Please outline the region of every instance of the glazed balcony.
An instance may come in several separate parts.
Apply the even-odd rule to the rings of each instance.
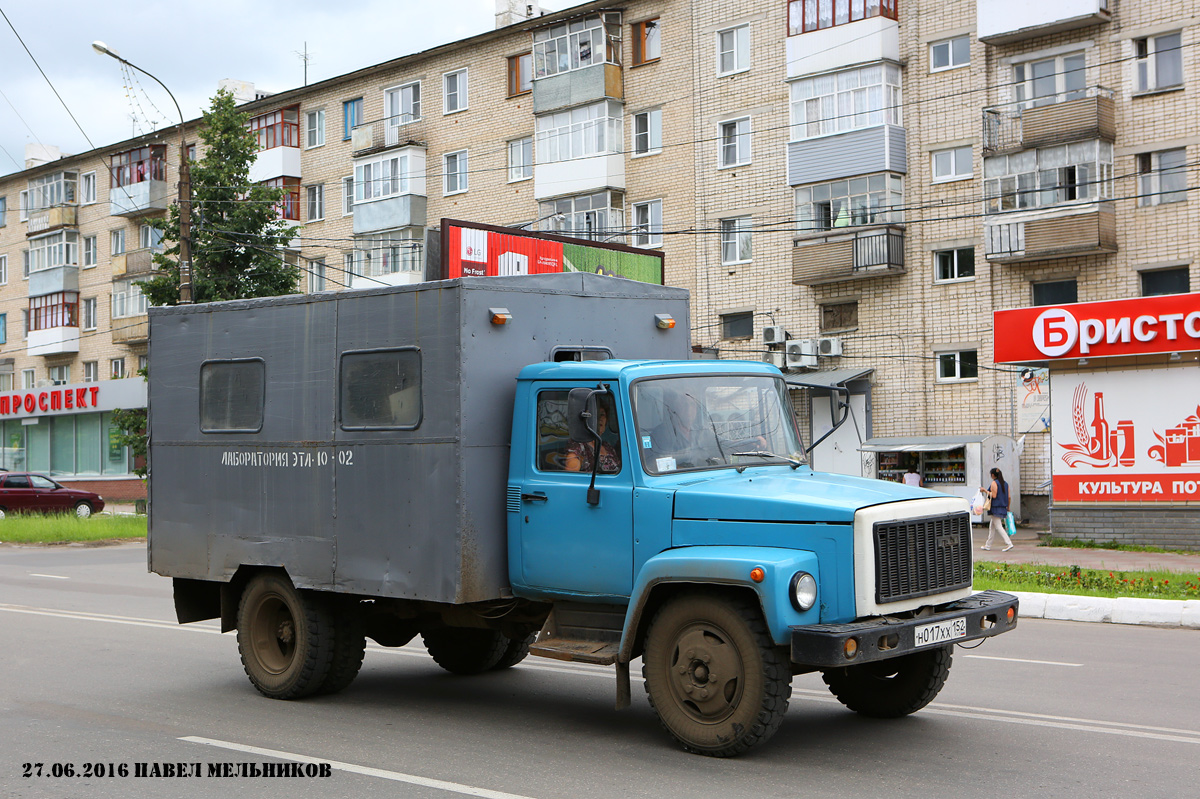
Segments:
[[[1112,90],[1101,86],[1093,86],[1082,90],[1083,95],[1022,109],[1017,103],[983,109],[983,148],[985,153],[993,153],[1020,150],[1075,141],[1094,139],[1115,140],[1115,109]]]
[[[793,256],[793,284],[812,286],[905,273],[904,251],[905,235],[903,226],[889,225],[882,227],[851,228],[800,237],[794,241]]]

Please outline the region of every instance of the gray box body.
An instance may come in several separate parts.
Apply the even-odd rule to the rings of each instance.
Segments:
[[[619,358],[682,359],[689,358],[687,291],[583,273],[494,278],[466,278],[407,286],[150,309],[149,433],[151,462],[149,559],[150,571],[174,577],[228,582],[241,565],[283,566],[298,587],[374,596],[457,603],[495,599],[508,595],[505,499],[516,375],[523,365],[554,359],[555,350],[603,347]],[[339,365],[342,352],[398,347],[420,349],[422,421],[411,430],[344,430],[339,422]],[[262,358],[266,377],[262,429],[253,433],[203,433],[199,426],[200,370],[205,361]],[[506,308],[513,318],[505,325],[491,324],[491,308]],[[671,314],[675,329],[656,329],[655,314]]]

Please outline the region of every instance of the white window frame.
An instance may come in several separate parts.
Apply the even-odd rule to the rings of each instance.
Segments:
[[[582,194],[539,202],[538,225],[540,230],[563,233],[573,237],[602,241],[611,240],[616,233],[624,230],[624,193],[618,190],[606,189]]]
[[[24,222],[29,220],[29,190],[23,190],[19,192],[19,221]]]
[[[64,385],[70,382],[70,368],[69,364],[48,366],[48,377],[51,385],[55,386]]]
[[[729,120],[724,120],[718,123],[718,168],[722,169],[741,166],[751,163],[752,157],[752,125],[750,115]]]
[[[97,203],[97,182],[95,170],[80,174],[80,205],[87,205]]]
[[[22,271],[24,280],[28,280],[30,272],[30,250],[27,248],[22,250]]]
[[[7,213],[7,202],[6,197],[0,195],[0,227],[5,227],[7,223],[6,219]]]
[[[937,383],[961,383],[978,381],[979,361],[978,356],[979,350],[975,348],[965,348],[961,349],[935,351],[936,364],[935,369],[935,378]],[[963,367],[962,356],[967,353],[974,353],[976,362],[975,368],[976,376],[963,376]],[[953,374],[947,374],[944,369],[949,364],[953,364]],[[953,360],[946,360],[950,356]]]
[[[1175,148],[1168,150],[1137,154],[1138,172],[1138,205],[1143,207],[1187,201],[1187,161],[1186,148]],[[1162,166],[1164,157],[1168,158],[1167,166]]]
[[[970,65],[970,37],[968,33],[963,35],[933,42],[929,46],[929,61],[931,73],[947,71]],[[966,41],[966,60],[956,60],[956,56],[961,56],[961,52],[956,48],[956,44]],[[936,61],[939,56],[939,51],[943,51],[946,63],[941,66],[936,66]]]
[[[119,358],[110,358],[110,379],[121,379],[125,377],[125,360],[123,356]]]
[[[324,258],[308,259],[307,276],[308,293],[313,293],[325,290],[326,278],[326,263]]]
[[[623,110],[617,101],[603,100],[552,114],[539,115],[535,120],[535,135],[536,139],[535,160],[537,164],[553,163],[598,155],[618,153],[623,145]]]
[[[354,197],[354,175],[341,178],[343,196],[342,211],[343,217],[353,215]]]
[[[469,153],[467,149],[443,154],[443,184],[444,196],[449,196],[464,193],[469,190]],[[454,179],[454,189],[450,188],[452,175]],[[454,159],[454,168],[450,166],[451,159]]]
[[[527,136],[519,139],[508,141],[508,182],[512,183],[527,180],[533,178],[533,136]]]
[[[834,230],[845,227],[878,226],[903,223],[904,193],[904,177],[896,173],[884,172],[870,174],[848,179],[797,187],[795,191],[797,227],[799,233]],[[828,226],[825,225],[824,206],[829,206]]]
[[[384,113],[389,127],[396,128],[421,120],[421,81],[417,80],[394,86],[384,90]]]
[[[985,158],[983,176],[985,214],[1032,208],[1059,206],[1072,203],[1084,203],[1113,198],[1113,143],[1102,140],[1088,140]]]
[[[644,248],[654,248],[661,247],[663,243],[662,224],[662,199],[632,203],[632,223],[631,233],[633,246]]]
[[[71,266],[78,267],[80,255],[79,250],[79,233],[73,230],[61,230],[54,233],[29,240],[29,267],[31,272],[38,272],[57,267]]]
[[[1152,93],[1183,88],[1185,81],[1184,76],[1182,32],[1175,31],[1154,36],[1134,40],[1134,52],[1135,62],[1134,71],[1134,94]],[[1179,80],[1173,83],[1161,84],[1159,74],[1168,59],[1176,61],[1171,70],[1178,74]],[[1167,42],[1160,45],[1161,40],[1174,37],[1177,42]]]
[[[81,237],[81,249],[80,260],[82,269],[89,269],[98,266],[98,238],[94,235]]]
[[[469,86],[468,67],[443,73],[443,116],[464,111],[469,107],[468,97]],[[449,84],[452,77],[456,78],[454,91],[451,93]],[[454,100],[454,107],[451,109],[451,96]]]
[[[22,388],[26,390],[31,389],[36,387],[36,369],[22,369]]]
[[[632,115],[631,131],[632,135],[631,158],[638,158],[662,153],[662,132],[661,127],[662,113],[661,109],[649,109]]]
[[[969,145],[930,151],[931,183],[943,183],[967,180],[973,178],[973,148]],[[939,175],[939,169],[944,171]]]
[[[97,299],[93,297],[80,300],[80,316],[81,328],[86,331],[89,330],[96,330],[98,325],[97,320],[97,308],[98,304]]]
[[[157,252],[162,250],[162,243],[163,233],[161,229],[157,229],[150,225],[144,224],[139,226],[139,249],[148,249]]]
[[[753,261],[752,224],[752,216],[740,216],[720,219],[720,231],[721,265],[732,265],[748,263]]]
[[[140,286],[140,281],[123,281],[114,283],[110,315],[112,319],[122,319],[146,315],[149,303]]]
[[[0,254],[0,285],[7,285],[8,281],[8,274],[7,255]]]
[[[594,14],[560,23],[551,27],[534,30],[532,47],[534,80],[586,68],[603,63],[620,65],[622,16],[617,11],[601,14]]]
[[[127,252],[126,239],[126,233],[124,229],[116,229],[110,231],[110,256],[120,255]]]
[[[798,141],[884,125],[902,125],[902,74],[899,66],[884,61],[868,65],[793,81],[790,88],[791,140]]]
[[[746,23],[717,31],[715,35],[716,49],[716,69],[718,77],[746,72],[751,68],[751,50],[750,23]]]
[[[940,284],[961,282],[975,280],[977,275],[973,247],[958,247],[933,251],[934,282]],[[959,264],[960,252],[968,251],[972,253],[971,275],[960,274]],[[950,266],[951,277],[943,277],[941,273],[941,262],[943,254],[949,256],[947,260]]]
[[[325,142],[325,113],[324,109],[305,111],[304,140],[306,149],[311,149],[323,146]]]
[[[83,361],[83,383],[90,383],[99,382],[98,361]]]
[[[305,187],[306,191],[306,213],[308,222],[319,221],[324,220],[325,216],[324,184],[314,184]]]
[[[1046,58],[1037,58],[1013,64],[1013,85],[1017,109],[1042,107],[1087,96],[1087,59],[1085,50],[1075,50]],[[1051,76],[1034,77],[1033,72],[1035,66],[1053,63],[1053,93],[1045,93],[1035,96],[1035,89],[1039,88],[1038,80],[1045,80]]]

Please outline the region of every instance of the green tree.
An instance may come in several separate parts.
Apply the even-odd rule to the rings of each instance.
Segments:
[[[192,217],[191,222],[191,277],[194,303],[279,295],[298,291],[300,268],[283,260],[281,250],[295,235],[297,227],[285,225],[278,212],[286,191],[249,182],[250,169],[258,153],[257,137],[247,128],[248,115],[237,110],[232,93],[220,89],[203,117],[199,135],[205,146],[203,157],[191,164]],[[179,296],[179,204],[172,204],[168,217],[151,223],[163,231],[164,250],[154,258],[159,271],[141,285],[151,305],[177,305]]]

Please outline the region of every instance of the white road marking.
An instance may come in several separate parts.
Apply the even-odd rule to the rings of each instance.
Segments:
[[[67,576],[56,575],[37,573],[28,573],[28,576],[47,578],[54,579],[67,580],[71,578]]]
[[[333,769],[471,796],[482,797],[486,799],[531,799],[527,796],[412,775],[404,773],[348,763],[307,756],[301,754],[269,749],[213,739],[193,736],[180,737],[181,741],[217,747],[267,757],[272,757],[294,762],[319,764],[326,763]]]
[[[0,610],[16,613],[110,623],[164,629],[168,629],[215,634],[220,634],[219,628],[210,626],[184,626],[175,622],[134,617],[127,617],[78,611],[69,611],[4,604],[0,604]]]
[[[1027,659],[999,657],[980,655],[959,655],[962,657],[989,660],[1018,663],[1023,663],[1069,667],[1080,667],[1084,665],[1080,663],[1072,663]]]

